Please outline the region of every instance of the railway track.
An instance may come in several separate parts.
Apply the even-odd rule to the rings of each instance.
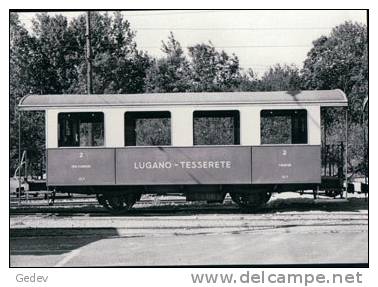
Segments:
[[[121,216],[150,214],[157,216],[160,214],[170,214],[171,216],[178,213],[183,213],[190,214],[194,213],[203,214],[214,213],[225,214],[229,213],[242,214],[254,214],[250,211],[239,208],[228,195],[222,204],[209,204],[205,202],[188,202],[184,196],[156,196],[144,195],[141,200],[136,203],[133,208]],[[10,199],[10,215],[22,215],[43,214],[82,215],[89,214],[99,216],[106,216],[110,217],[108,211],[98,204],[96,197],[75,195],[76,196],[71,198],[63,197],[58,197],[52,206],[48,206],[48,201],[41,197],[31,198],[27,201],[23,200],[19,203],[18,198],[14,197]],[[269,214],[283,212],[299,211],[303,212],[311,210],[317,212],[331,211],[344,212],[351,212],[351,216],[355,211],[368,210],[368,203],[364,197],[358,197],[350,198],[349,201],[342,200],[326,199],[325,202],[314,201],[310,196],[304,197],[300,197],[296,195],[291,195],[295,198],[284,199],[285,195],[278,195],[265,206],[265,207],[257,211],[256,214]]]
[[[155,236],[171,234],[179,235],[212,234],[232,234],[261,231],[284,232],[295,228],[296,232],[317,233],[368,232],[368,213],[339,212],[334,214],[321,212],[311,213],[285,212],[286,213],[262,214],[199,214],[193,215],[189,214],[181,215],[173,214],[169,217],[157,215],[152,217],[147,214],[139,216],[106,216],[88,215],[74,216],[69,218],[61,217],[55,217],[50,215],[16,216],[11,218],[11,238],[34,237],[85,237],[111,235],[111,237],[150,236]]]
[[[199,204],[195,205],[181,204],[173,206],[167,205],[154,206],[145,204],[146,205],[137,205],[132,209],[119,216],[110,215],[109,212],[99,205],[80,207],[62,207],[26,208],[17,208],[10,211],[11,216],[24,216],[43,215],[47,216],[56,215],[60,215],[69,217],[84,218],[102,217],[107,218],[120,218],[131,217],[152,216],[150,220],[154,217],[163,216],[172,216],[217,214],[221,215],[228,214],[232,214],[242,216],[248,216],[255,215],[260,217],[264,215],[273,215],[280,220],[292,220],[301,213],[302,218],[322,220],[327,220],[327,216],[332,209],[340,216],[345,216],[337,219],[344,221],[354,221],[354,218],[363,218],[368,220],[368,213],[353,212],[345,212],[337,208],[319,207],[307,208],[309,207],[294,208],[287,206],[279,209],[268,206],[256,212],[252,212],[248,210],[240,209],[236,204],[224,205],[213,205]],[[312,213],[305,215],[303,214],[309,211]],[[286,214],[282,217],[280,213]],[[323,216],[318,218],[318,215]]]
[[[98,208],[102,210],[104,209],[98,202],[96,198],[76,198],[68,200],[57,200],[50,206],[47,200],[41,200],[35,199],[28,202],[24,201],[20,204],[16,201],[10,201],[11,214],[13,212],[19,213],[17,212],[33,213],[38,209],[45,210],[50,209],[51,211],[64,208],[67,209],[72,209],[72,211],[85,207],[88,208],[92,208],[94,212]],[[188,203],[185,198],[177,199],[171,199],[167,198],[162,200],[160,199],[143,199],[139,201],[135,204],[133,208],[137,208],[151,206],[160,206],[164,205],[167,206],[187,204]]]
[[[48,200],[33,199],[28,202],[24,201],[20,205],[17,200],[10,201],[10,214],[20,214],[49,213],[72,213],[76,214],[85,213],[89,213],[109,215],[109,212],[100,205],[95,197],[87,197],[77,197],[70,199],[56,200],[53,205],[48,205]],[[219,210],[225,207],[229,210],[236,210],[240,209],[236,205],[232,204],[232,200],[229,198],[225,199],[225,204],[233,206],[217,205],[209,205],[203,202],[190,202],[186,201],[185,197],[177,198],[178,197],[172,198],[143,198],[135,204],[131,210],[125,214],[132,214],[146,211],[150,211],[158,213],[173,211],[184,210],[189,211],[200,208],[204,210]]]

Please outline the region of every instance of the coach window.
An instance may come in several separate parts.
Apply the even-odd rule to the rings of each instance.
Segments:
[[[171,117],[170,112],[166,111],[158,112],[153,111],[151,112],[125,112],[125,146],[144,146],[171,145]]]
[[[86,146],[104,146],[104,114],[101,112],[77,112],[73,113],[58,113],[58,146],[61,147]]]
[[[195,111],[193,115],[193,137],[194,145],[236,145],[240,144],[240,130],[239,111]]]
[[[307,110],[261,110],[261,144],[307,144]]]

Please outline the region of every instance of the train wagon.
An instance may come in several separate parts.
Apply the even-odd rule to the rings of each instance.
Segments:
[[[137,94],[49,95],[27,95],[19,103],[20,111],[45,111],[47,172],[47,187],[55,192],[96,194],[100,204],[116,213],[129,209],[144,194],[184,194],[189,201],[222,202],[227,192],[238,205],[254,209],[266,203],[273,192],[309,190],[317,190],[322,184],[321,113],[323,107],[347,107],[347,96],[340,90],[315,90],[311,91],[243,92],[169,93]]]

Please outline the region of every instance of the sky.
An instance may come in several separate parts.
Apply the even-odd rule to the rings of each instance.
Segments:
[[[244,71],[250,68],[260,76],[271,66],[275,64],[294,64],[301,68],[313,41],[323,35],[329,35],[332,28],[347,21],[367,24],[367,12],[362,10],[231,10],[167,10],[163,11],[123,11],[124,16],[130,23],[132,29],[136,31],[136,41],[139,49],[147,51],[149,55],[159,57],[163,55],[161,51],[161,41],[167,40],[171,30],[183,47],[210,42],[219,50],[223,50],[229,54],[234,53],[239,59],[240,65]],[[36,13],[20,13],[20,18],[26,28],[31,29],[31,20]],[[58,12],[70,18],[78,16],[84,12]]]

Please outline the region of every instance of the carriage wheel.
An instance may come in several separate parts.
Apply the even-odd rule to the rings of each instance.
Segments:
[[[261,189],[263,190],[255,190],[251,192],[248,193],[244,192],[236,192],[230,193],[230,195],[233,201],[239,205],[240,207],[252,209],[257,209],[261,207],[268,202],[271,196],[271,191],[266,189]]]

